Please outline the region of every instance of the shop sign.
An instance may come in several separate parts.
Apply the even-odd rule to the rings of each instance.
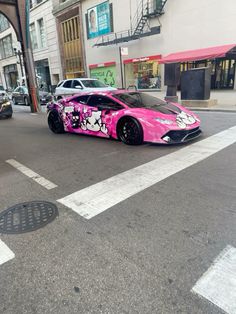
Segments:
[[[153,55],[155,56],[151,56],[136,58],[124,60],[124,64],[133,63],[140,62],[144,62],[148,61],[161,59],[161,55]]]
[[[128,56],[128,47],[121,47],[121,55],[124,56]]]
[[[90,76],[99,80],[105,84],[110,86],[115,87],[116,85],[116,67],[114,66],[110,66],[108,67],[102,67],[90,68]]]
[[[87,11],[86,18],[87,26],[88,38],[94,38],[111,32],[112,31],[111,22],[112,19],[109,1],[107,1],[91,8]]]

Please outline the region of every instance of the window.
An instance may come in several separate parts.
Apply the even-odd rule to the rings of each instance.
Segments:
[[[75,101],[82,104],[86,104],[88,99],[90,96],[88,95],[83,95],[85,96],[80,96],[74,99]]]
[[[101,110],[104,105],[104,109],[108,109],[110,107],[111,111],[112,109],[116,110],[123,109],[123,106],[115,102],[111,99],[107,97],[101,96],[96,96],[94,95],[89,98],[87,105],[90,106],[95,107],[99,106]]]
[[[117,98],[119,100],[124,103],[131,108],[151,108],[157,106],[166,105],[166,103],[160,99],[144,93],[134,92],[126,92],[128,93],[113,94],[113,97]]]
[[[0,32],[2,32],[9,28],[10,26],[10,25],[7,18],[2,14],[0,14]]]
[[[81,86],[79,87],[83,88],[81,84],[78,80],[73,80],[72,87],[72,88],[76,88],[76,86]]]
[[[98,80],[83,80],[82,82],[85,87],[88,88],[102,88],[107,87],[106,85]]]
[[[36,33],[35,24],[33,23],[31,24],[30,25],[30,33],[32,48],[33,50],[38,49],[38,46]]]
[[[71,88],[71,86],[72,80],[69,80],[65,81],[65,82],[63,86],[65,88]]]
[[[38,25],[39,39],[39,44],[40,48],[42,48],[46,47],[46,40],[45,31],[43,18],[42,18],[37,21]]]
[[[9,35],[5,37],[0,40],[0,49],[1,59],[10,57],[14,55],[12,44],[12,35]]]
[[[64,43],[73,41],[79,39],[80,36],[79,31],[79,21],[77,16],[72,18],[68,20],[67,20],[62,23],[62,28]]]

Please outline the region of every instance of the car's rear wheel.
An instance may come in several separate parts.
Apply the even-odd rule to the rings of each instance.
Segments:
[[[131,117],[126,117],[119,121],[117,128],[117,130],[118,138],[124,143],[128,145],[141,145],[143,142],[143,130],[141,125],[135,118]]]
[[[64,127],[63,122],[59,114],[56,110],[54,110],[50,112],[48,116],[48,125],[51,131],[57,134],[64,133]]]
[[[27,106],[29,106],[29,101],[27,97],[24,97],[24,104]]]

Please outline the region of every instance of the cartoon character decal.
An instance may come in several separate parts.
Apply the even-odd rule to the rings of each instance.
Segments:
[[[69,130],[70,127],[74,129],[80,129],[84,131],[98,132],[102,132],[103,134],[108,135],[108,130],[105,123],[103,122],[104,118],[102,112],[103,111],[97,111],[90,109],[88,109],[84,107],[82,110],[71,105],[63,108],[65,109],[61,111],[61,116],[63,120],[66,130]]]
[[[196,123],[197,119],[191,115],[186,113],[187,112],[180,111],[182,112],[178,114],[176,118],[176,122],[179,127],[183,129],[186,128],[187,125],[191,125],[195,123]]]
[[[105,123],[102,122],[102,112],[100,111],[92,111],[84,113],[84,116],[82,121],[81,122],[81,129],[85,131],[88,130],[94,132],[98,132],[100,131],[105,134],[108,134],[108,130],[107,129]]]
[[[73,129],[74,128],[75,129],[80,127],[80,112],[76,111],[75,111],[73,112],[72,113],[71,125]]]

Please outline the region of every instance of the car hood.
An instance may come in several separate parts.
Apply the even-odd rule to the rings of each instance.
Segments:
[[[153,121],[155,118],[158,123],[158,119],[169,120],[174,121],[172,122],[180,128],[185,128],[192,125],[196,123],[199,123],[200,121],[197,115],[184,107],[178,104],[174,103],[165,103],[167,104],[162,104],[154,106],[143,108],[130,108],[130,114],[131,112],[135,115],[136,115],[142,119],[147,120]]]

